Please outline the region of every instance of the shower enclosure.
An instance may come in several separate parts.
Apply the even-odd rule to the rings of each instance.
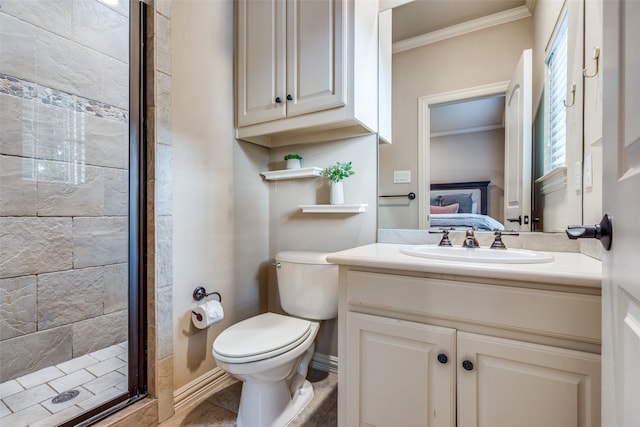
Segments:
[[[139,184],[141,141],[139,118],[141,91],[139,84],[140,64],[141,4],[130,5],[128,0],[0,0],[0,426],[75,424],[131,400],[145,391],[140,373],[139,262],[140,197]]]

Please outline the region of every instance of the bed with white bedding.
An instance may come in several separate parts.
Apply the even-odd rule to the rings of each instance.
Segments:
[[[503,224],[488,215],[488,190],[489,181],[478,181],[472,182],[431,184],[430,203],[430,228],[435,229],[468,229],[475,226],[479,230],[504,230]]]

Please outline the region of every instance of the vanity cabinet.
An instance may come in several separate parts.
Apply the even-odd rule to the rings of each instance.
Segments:
[[[377,2],[359,2],[352,0],[305,1],[299,0],[240,0],[235,3],[237,8],[236,59],[236,112],[237,138],[269,147],[331,139],[343,135],[371,133],[377,131],[377,43],[371,43],[372,34],[377,35]]]
[[[484,279],[438,274],[408,273],[340,266],[339,361],[347,363],[344,370],[340,367],[339,426],[431,426],[470,427],[516,426],[520,427],[559,426],[600,426],[600,296],[592,289],[578,289],[575,293],[567,287],[529,281]]]

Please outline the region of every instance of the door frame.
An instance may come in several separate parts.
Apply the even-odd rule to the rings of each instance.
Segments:
[[[443,104],[462,101],[477,98],[505,95],[510,81],[499,82],[430,95],[422,96],[418,98],[418,194],[422,195],[418,199],[418,223],[419,229],[429,229],[429,223],[428,215],[423,214],[429,210],[430,174],[430,146],[431,138],[430,109],[438,105]]]

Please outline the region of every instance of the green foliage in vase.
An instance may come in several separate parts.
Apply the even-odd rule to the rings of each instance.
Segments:
[[[335,164],[325,168],[321,173],[321,175],[326,177],[335,182],[339,182],[343,179],[347,178],[355,173],[352,169],[352,162],[346,162],[344,163],[338,162]]]

